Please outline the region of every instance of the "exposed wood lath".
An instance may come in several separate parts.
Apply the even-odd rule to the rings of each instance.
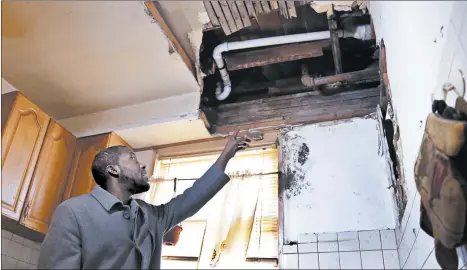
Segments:
[[[226,35],[229,35],[251,25],[250,18],[255,17],[259,14],[272,12],[278,10],[280,14],[286,18],[292,18],[297,17],[297,13],[295,9],[295,4],[305,4],[313,1],[204,1],[204,5],[211,21],[212,26],[216,27],[220,26]]]

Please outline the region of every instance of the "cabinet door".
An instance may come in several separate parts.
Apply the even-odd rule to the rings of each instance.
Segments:
[[[76,144],[77,139],[70,133],[54,121],[52,120],[47,131],[45,139],[35,168],[23,213],[21,217],[20,223],[27,227],[45,234],[47,232],[49,223],[56,208],[61,202]]]
[[[50,117],[28,100],[22,95],[18,93],[13,105],[6,124],[2,132],[2,214],[15,220],[19,220],[20,215],[33,173],[46,132]]]
[[[109,140],[109,134],[103,134],[105,135],[100,135],[78,139],[77,146],[75,152],[71,169],[69,174],[67,187],[64,196],[64,200],[89,193],[95,185],[95,182],[91,170],[93,160],[98,151],[106,148]]]
[[[110,132],[110,139],[108,145],[108,147],[113,146],[119,146],[121,145],[126,146],[132,149],[130,145],[124,140],[116,134],[112,132],[111,134]]]

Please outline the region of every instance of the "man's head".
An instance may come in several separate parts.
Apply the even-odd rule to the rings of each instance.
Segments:
[[[125,146],[113,146],[97,153],[93,161],[92,168],[92,174],[97,184],[106,189],[109,181],[116,180],[120,187],[128,191],[132,194],[137,194],[143,192],[148,191],[150,187],[148,181],[148,177],[145,165],[138,162],[135,154],[132,150]]]

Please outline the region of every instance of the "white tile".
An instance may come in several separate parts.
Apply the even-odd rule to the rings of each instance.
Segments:
[[[384,269],[384,266],[382,252],[381,250],[377,251],[363,251],[361,252],[362,266],[363,269]]]
[[[465,52],[467,52],[467,19],[464,19],[460,33],[459,37],[460,39],[460,41]]]
[[[16,267],[18,260],[15,259],[4,255],[2,255],[2,260],[1,265],[2,263],[2,269],[16,269]]]
[[[380,238],[379,231],[361,231],[359,233],[360,249],[363,250],[380,250],[381,248],[381,243]]]
[[[318,251],[321,252],[337,252],[338,250],[338,242],[318,242]]]
[[[380,233],[381,239],[382,249],[397,249],[395,234],[394,230],[381,230]]]
[[[434,249],[429,256],[427,260],[423,266],[422,269],[441,269],[441,268],[437,262],[435,255]]]
[[[360,269],[362,268],[361,263],[361,259],[360,252],[358,251],[356,252],[339,252],[341,269]]]
[[[299,264],[298,263],[298,254],[283,254],[282,256],[281,269],[298,269]]]
[[[398,254],[397,250],[383,250],[383,257],[384,265],[385,269],[400,269],[399,263]]]
[[[317,252],[317,243],[308,243],[306,244],[298,244],[298,252],[301,253],[308,253]]]
[[[338,241],[351,240],[358,240],[358,232],[354,231],[352,232],[342,232],[338,233]]]
[[[283,245],[283,254],[294,254],[298,253],[298,245]]]
[[[13,234],[11,240],[12,240],[18,243],[23,244],[24,244],[27,239],[26,239],[23,237],[16,234]]]
[[[337,241],[337,233],[321,233],[319,234],[318,235],[318,241],[320,242],[324,242]]]
[[[399,254],[400,267],[402,268],[406,261],[415,242],[418,233],[420,229],[419,221],[420,215],[420,196],[417,194],[415,198],[414,204],[408,220],[407,226],[403,235],[401,243],[398,250]]]
[[[11,239],[12,237],[13,233],[10,232],[2,229],[2,238]]]
[[[33,249],[31,253],[31,258],[29,262],[30,263],[34,265],[37,265],[38,263],[40,252],[37,250]]]
[[[339,241],[339,251],[359,251],[360,249],[359,244],[359,240],[345,240],[343,241]]]
[[[2,250],[4,253],[6,255],[13,258],[18,259],[21,255],[21,253],[22,245],[16,242],[9,240],[9,242],[5,243],[7,245],[6,249],[3,249],[3,242],[2,245]]]
[[[339,259],[339,254],[338,252],[334,252],[332,253],[319,253],[319,263],[320,269],[338,269],[340,268]]]
[[[31,267],[31,265],[25,262],[21,261],[17,261],[17,266],[16,264],[17,269],[30,269]]]
[[[462,24],[467,13],[467,2],[463,1],[456,1],[453,7],[453,11],[451,15],[451,20],[452,24],[454,27],[457,34],[459,34],[461,31]]]
[[[422,230],[420,230],[417,236],[417,238],[410,253],[408,258],[403,267],[405,269],[421,269],[431,252],[434,246],[434,240]]]
[[[416,198],[417,193],[413,191],[408,190],[407,193],[407,197],[408,199],[401,223],[399,228],[396,228],[396,242],[398,243],[398,247],[399,247],[402,241],[403,234],[406,228],[409,218],[412,209]]]
[[[307,254],[299,254],[299,269],[319,269],[318,253],[309,253]]]
[[[28,239],[24,239],[24,243],[23,243],[24,245],[34,249],[40,249],[40,244],[42,244]]]
[[[312,243],[317,242],[317,234],[313,234],[311,233],[309,234],[300,234],[298,237],[298,242],[301,243]]]
[[[22,245],[20,248],[20,253],[17,259],[22,261],[25,262],[29,263],[31,261],[32,251],[34,249]]]

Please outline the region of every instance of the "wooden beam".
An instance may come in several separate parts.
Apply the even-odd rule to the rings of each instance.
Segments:
[[[322,56],[323,54],[323,48],[330,45],[329,39],[324,41],[310,42],[306,43],[283,45],[272,47],[256,49],[251,51],[231,54],[227,53],[224,55],[228,70],[236,70],[272,64],[277,63]]]
[[[244,27],[241,16],[238,10],[236,3],[235,2],[237,1],[228,1],[229,7],[233,18],[236,24],[238,30],[243,29],[241,28],[245,28]]]
[[[229,26],[232,33],[238,31],[235,21],[230,10],[230,9],[228,1],[219,1],[219,3],[222,9],[222,11],[227,21]]]
[[[159,25],[162,30],[173,46],[175,50],[181,57],[184,62],[191,72],[196,76],[196,71],[194,65],[188,55],[182,47],[180,43],[175,36],[171,30],[165,22],[158,9],[154,1],[145,1],[145,5],[148,11],[150,12],[154,19]]]
[[[232,131],[235,127],[239,127],[243,129],[254,128],[278,128],[285,125],[290,125],[328,121],[349,118],[359,116],[366,113],[374,112],[376,107],[379,103],[379,88],[366,89],[350,91],[328,96],[316,96],[315,93],[311,92],[268,98],[258,100],[221,105],[218,107],[219,113],[215,125],[214,133],[225,134]]]
[[[251,23],[249,15],[247,10],[243,1],[235,1],[241,16],[243,23],[245,27],[251,26]]]

